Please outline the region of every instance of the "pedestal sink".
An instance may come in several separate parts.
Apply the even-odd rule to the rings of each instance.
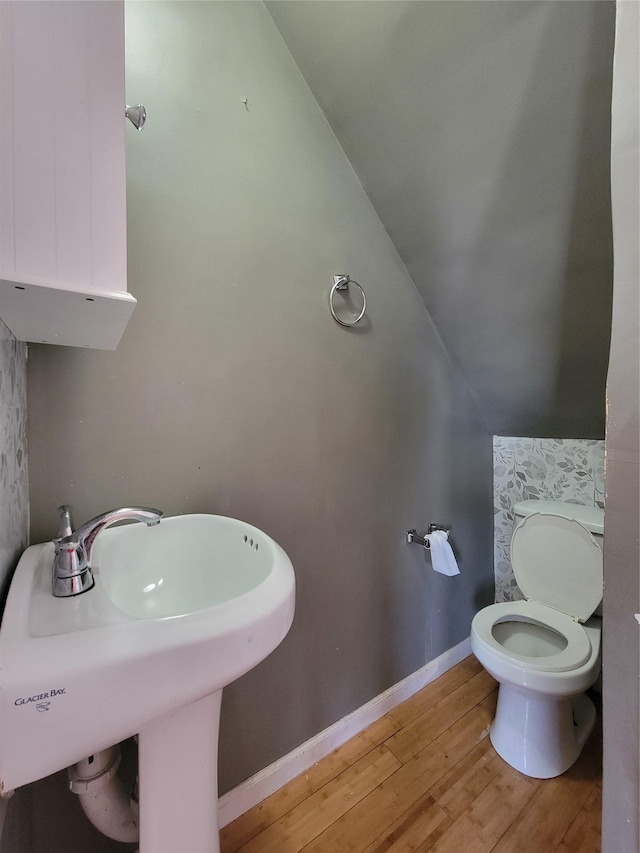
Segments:
[[[217,816],[217,748],[221,689],[263,660],[285,637],[293,620],[295,585],[292,563],[279,545],[258,529],[240,521],[214,515],[187,515],[165,519],[156,528],[135,524],[110,529],[99,535],[93,550],[94,588],[70,599],[51,596],[52,544],[34,545],[24,552],[12,581],[0,631],[0,791],[5,792],[51,774],[135,734],[139,734],[140,778],[140,853],[215,853],[219,850]]]

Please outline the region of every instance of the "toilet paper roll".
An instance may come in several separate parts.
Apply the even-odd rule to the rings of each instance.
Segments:
[[[425,537],[430,542],[430,551],[433,570],[447,576],[453,576],[461,574],[453,551],[448,541],[448,535],[446,531],[437,530]]]

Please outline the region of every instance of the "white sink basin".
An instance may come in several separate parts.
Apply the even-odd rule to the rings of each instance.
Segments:
[[[100,576],[104,590],[113,604],[129,616],[141,619],[182,615],[230,602],[255,590],[279,567],[278,560],[284,553],[260,531],[232,519],[202,515],[171,518],[154,527],[137,524],[106,532],[98,538],[94,552],[93,563]],[[216,558],[212,561],[212,545]]]
[[[263,660],[283,640],[293,620],[295,588],[293,568],[285,552],[263,532],[241,521],[213,515],[189,515],[165,519],[156,527],[133,524],[107,530],[96,539],[92,561],[96,583],[92,590],[71,598],[53,598],[51,590],[53,544],[35,545],[24,551],[12,582],[0,631],[0,787],[6,791],[46,776],[143,730],[160,719],[219,690]]]

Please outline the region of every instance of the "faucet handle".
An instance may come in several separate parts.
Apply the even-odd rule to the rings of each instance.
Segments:
[[[58,507],[58,511],[60,518],[60,525],[57,538],[60,539],[73,535],[73,526],[71,514],[73,508],[69,505],[62,505]]]

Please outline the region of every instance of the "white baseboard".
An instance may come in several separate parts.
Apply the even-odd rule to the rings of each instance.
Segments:
[[[471,653],[469,637],[435,659],[312,738],[222,796],[219,800],[219,825],[225,826],[290,781],[308,769],[320,760],[461,661]]]

